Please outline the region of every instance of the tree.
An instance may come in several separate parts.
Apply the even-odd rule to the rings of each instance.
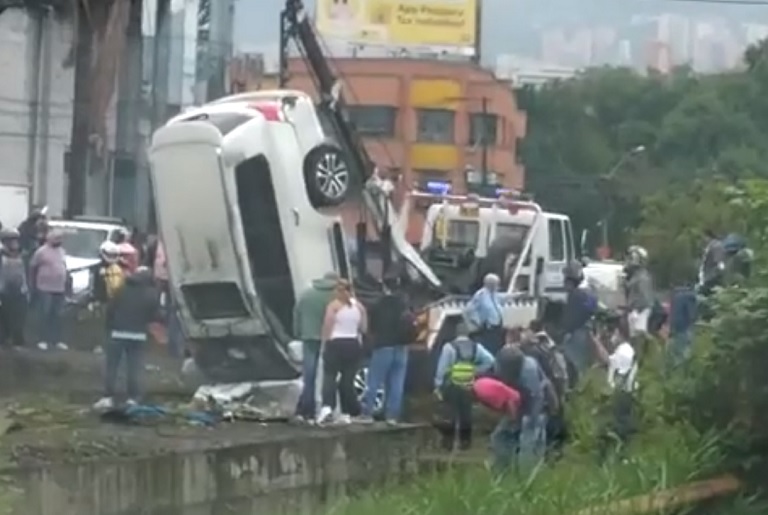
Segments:
[[[606,67],[587,70],[573,79],[551,83],[539,89],[520,92],[520,103],[528,112],[528,134],[521,150],[527,171],[528,187],[547,209],[568,213],[578,228],[594,228],[611,205],[615,214],[611,221],[611,240],[618,249],[627,245],[633,228],[640,221],[642,200],[660,191],[676,191],[697,180],[715,177],[732,180],[750,176],[768,177],[768,153],[764,144],[768,139],[768,42],[762,42],[745,51],[746,70],[700,77],[684,66],[666,75],[649,72],[643,75],[628,69]],[[608,188],[601,188],[599,178],[615,165],[627,151],[638,145],[646,147],[644,153],[626,161]]]

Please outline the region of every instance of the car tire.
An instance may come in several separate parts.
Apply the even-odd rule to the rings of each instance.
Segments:
[[[359,401],[362,403],[368,386],[368,367],[363,367],[358,372],[355,377],[354,383],[355,391]],[[380,413],[384,407],[384,401],[385,391],[381,388],[376,392],[373,409],[374,413]]]
[[[303,170],[307,193],[312,204],[315,208],[336,206],[342,203],[347,199],[352,188],[352,172],[347,158],[341,149],[329,143],[324,143],[312,149],[305,158]]]

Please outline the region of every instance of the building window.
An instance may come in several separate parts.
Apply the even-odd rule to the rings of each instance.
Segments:
[[[395,107],[388,106],[358,105],[348,107],[350,120],[359,134],[368,137],[394,137],[397,111]]]
[[[417,109],[417,140],[421,142],[438,143],[454,143],[454,119],[455,115],[454,111],[442,109]]]
[[[498,119],[495,114],[483,113],[474,113],[470,115],[470,131],[468,144],[471,146],[479,146],[486,145],[491,146],[497,144],[497,133]]]

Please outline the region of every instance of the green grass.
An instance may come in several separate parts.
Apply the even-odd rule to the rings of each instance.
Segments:
[[[410,485],[392,485],[346,500],[330,508],[329,515],[528,515],[576,515],[580,510],[713,477],[722,471],[724,461],[718,436],[699,434],[683,421],[674,421],[671,392],[682,377],[665,379],[660,356],[658,352],[641,370],[642,389],[639,393],[639,432],[626,451],[627,461],[615,459],[601,465],[596,461],[596,438],[601,418],[601,407],[606,401],[605,372],[595,370],[586,380],[582,389],[569,404],[574,440],[563,459],[552,465],[543,465],[525,476],[513,474],[503,479],[495,479],[480,465],[453,466],[450,470],[416,478]],[[686,510],[676,512],[707,515],[746,515],[768,513],[768,506],[758,506],[753,499],[740,498],[719,502],[713,507],[701,512]]]
[[[616,459],[600,467],[592,454],[574,450],[554,466],[541,466],[526,476],[512,475],[497,481],[481,466],[468,466],[420,478],[410,486],[385,488],[339,504],[328,513],[335,515],[381,515],[394,513],[420,515],[512,515],[557,515],[576,512],[581,509],[683,484],[702,477],[718,459],[716,439],[699,437],[683,425],[658,428],[641,436],[629,449],[629,460],[625,463]]]

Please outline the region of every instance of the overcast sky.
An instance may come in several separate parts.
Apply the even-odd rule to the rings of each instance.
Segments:
[[[635,14],[656,14],[671,12],[699,16],[724,16],[737,23],[768,23],[768,5],[729,5],[661,0],[484,0],[482,15],[482,50],[485,62],[494,63],[496,55],[504,53],[526,53],[537,52],[539,42],[535,36],[539,27],[550,24],[561,25],[586,25],[626,23]],[[279,29],[279,16],[284,0],[236,0],[235,33],[235,47],[239,50],[250,50],[277,44]],[[315,0],[305,0],[308,7],[314,9]]]

